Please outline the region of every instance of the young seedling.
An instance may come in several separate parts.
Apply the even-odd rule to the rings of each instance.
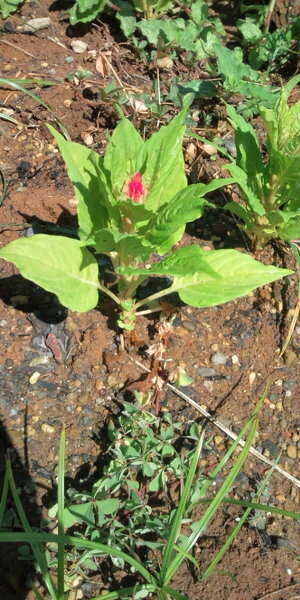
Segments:
[[[282,89],[280,96],[275,105],[274,109],[261,107],[260,111],[267,130],[267,136],[266,145],[269,159],[264,163],[261,149],[253,127],[237,114],[232,106],[227,105],[229,119],[235,130],[235,140],[237,151],[237,158],[235,163],[225,166],[236,180],[240,189],[244,203],[230,202],[224,207],[239,217],[244,222],[240,226],[247,234],[253,243],[255,250],[259,250],[273,238],[289,241],[300,237],[300,202],[299,198],[300,142],[300,101],[289,108],[288,103],[288,98],[292,90],[300,79],[299,75],[291,79]]]
[[[246,294],[255,288],[292,273],[291,271],[261,264],[248,255],[232,249],[205,251],[197,244],[171,249],[181,240],[187,223],[201,216],[205,206],[209,204],[204,195],[236,180],[232,178],[216,179],[207,185],[200,183],[188,186],[185,174],[182,144],[185,129],[183,122],[192,97],[186,97],[184,109],[171,122],[144,141],[128,119],[123,118],[116,127],[103,157],[84,146],[66,140],[50,126],[64,159],[78,199],[78,239],[55,235],[40,234],[13,241],[0,251],[0,257],[15,263],[24,276],[57,295],[63,305],[75,311],[84,312],[93,309],[98,304],[98,292],[102,291],[115,301],[120,311],[118,322],[119,327],[129,331],[134,329],[136,317],[144,312],[138,310],[148,304],[148,312],[161,310],[158,300],[176,291],[183,302],[198,307],[216,306]],[[99,281],[98,254],[107,254],[116,272],[116,290],[112,290]],[[166,277],[166,287],[142,300],[136,300],[137,287],[151,276]]]

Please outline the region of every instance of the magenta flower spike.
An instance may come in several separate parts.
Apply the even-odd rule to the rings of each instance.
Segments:
[[[127,192],[128,197],[134,202],[143,202],[144,190],[141,174],[138,171],[129,181],[127,185],[128,185]]]

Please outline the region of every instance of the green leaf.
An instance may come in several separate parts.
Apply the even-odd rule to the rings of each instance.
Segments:
[[[132,3],[127,1],[121,0],[116,0],[115,4],[120,7],[120,11],[116,11],[116,19],[120,22],[120,26],[126,38],[129,38],[134,32],[136,28],[137,21],[135,17],[135,12],[133,8]]]
[[[165,254],[170,250],[173,245],[181,239],[186,223],[190,222],[202,216],[205,205],[209,204],[202,196],[223,186],[235,182],[233,178],[215,180],[208,185],[202,184],[194,184],[187,187],[177,193],[173,199],[159,209],[155,218],[149,223],[145,232],[144,245],[151,243],[153,247],[156,247],[159,254]]]
[[[250,19],[246,18],[245,20],[238,20],[237,26],[246,42],[256,44],[261,39],[263,35],[259,27]]]
[[[41,286],[48,291],[56,294],[63,305],[75,311],[84,312],[94,308],[98,301],[98,265],[96,260],[80,241],[60,236],[51,236],[43,234],[38,234],[28,238],[15,240],[0,250],[0,257],[15,264],[23,276]]]
[[[98,508],[99,509],[106,515],[110,515],[116,512],[118,509],[120,505],[120,500],[119,500],[115,498],[108,498],[110,499],[96,501],[96,504]]]
[[[84,502],[86,503],[71,505],[66,509],[69,513],[74,518],[74,522],[82,523],[83,522],[89,525],[94,525],[95,521],[93,509],[93,502]],[[71,526],[73,525],[69,525],[69,527]],[[65,514],[64,517],[65,519]]]
[[[183,122],[191,100],[191,95],[186,95],[184,102],[184,109],[166,126],[161,128],[150,137],[144,144],[142,151],[140,151],[137,163],[137,170],[143,173],[146,185],[149,190],[145,200],[145,207],[149,210],[155,211],[161,206],[173,198],[177,192],[186,187],[187,183],[185,173],[182,146],[183,137],[185,129]]]
[[[115,129],[112,135],[106,150],[104,160],[104,168],[110,172],[111,183],[113,192],[117,199],[121,196],[126,197],[126,195],[123,191],[124,186],[128,178],[133,176],[139,170],[136,165],[136,161],[138,153],[144,145],[142,138],[130,121],[123,117]]]
[[[191,4],[191,15],[194,22],[199,26],[203,25],[208,19],[208,6],[206,0],[197,0]]]
[[[219,305],[247,294],[257,287],[264,285],[282,277],[291,274],[291,270],[278,268],[260,263],[248,255],[234,250],[222,250],[204,251],[198,246],[193,245],[176,250],[172,255],[161,262],[153,265],[148,269],[119,268],[118,271],[127,274],[147,274],[168,275],[173,277],[173,284],[155,296],[160,297],[177,291],[181,299],[188,304],[201,308]],[[142,304],[137,302],[137,308]]]
[[[0,0],[0,12],[3,19],[5,19],[8,17],[17,10],[18,6],[23,3],[23,0]]]
[[[211,98],[217,95],[217,88],[212,82],[203,80],[191,80],[187,82],[182,82],[178,81],[177,85],[179,93],[183,96],[189,93],[193,93],[195,96],[195,98],[200,98],[204,97]]]
[[[238,115],[233,106],[226,104],[227,112],[229,116],[229,120],[235,131],[235,142],[237,150],[237,157],[236,164],[246,173],[248,185],[254,192],[257,196],[261,191],[261,180],[264,172],[264,168],[260,148],[253,127],[248,123],[244,119],[241,115]]]
[[[260,197],[262,193],[257,196],[249,186],[248,183],[250,180],[246,172],[235,164],[231,163],[233,164],[226,165],[227,169],[235,179],[235,180],[242,191],[244,199],[248,202],[245,210],[248,212],[252,212],[260,216],[266,215],[266,211]],[[228,203],[224,208],[228,208],[233,203]],[[253,180],[252,183],[252,187],[260,187],[258,186],[254,186]],[[237,212],[234,213],[237,214]]]
[[[106,0],[76,0],[75,5],[69,10],[70,18],[70,22],[72,26],[79,22],[89,22],[95,19],[100,12],[102,12],[106,4]]]
[[[108,209],[109,202],[107,198],[107,191],[108,185],[106,181],[101,182],[101,175],[100,170],[103,159],[96,153],[85,146],[72,142],[66,141],[52,126],[47,125],[57,142],[61,153],[66,164],[68,174],[73,184],[78,202],[78,208],[77,208],[81,239],[86,239],[91,236],[94,231],[102,228],[107,227],[109,218]]]

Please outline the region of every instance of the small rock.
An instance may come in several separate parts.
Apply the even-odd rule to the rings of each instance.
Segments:
[[[201,148],[204,153],[209,156],[213,156],[213,155],[217,154],[218,150],[212,145],[208,143],[204,143]]]
[[[44,355],[43,355],[33,358],[29,364],[30,367],[36,367],[40,365],[48,364],[50,361],[49,357]]]
[[[283,494],[278,494],[277,496],[276,494],[276,500],[279,501],[277,502],[281,504],[285,502],[285,495]]]
[[[289,390],[293,390],[295,386],[295,380],[293,379],[287,379],[287,380],[283,382],[283,385],[284,389]]]
[[[88,44],[87,43],[82,41],[83,40],[72,40],[71,45],[72,50],[77,53],[83,53],[87,50],[88,46]]]
[[[0,327],[5,327],[7,325],[7,321],[4,319],[0,321]]]
[[[239,363],[239,359],[237,355],[232,355],[231,358],[232,364],[237,364]]]
[[[223,354],[221,352],[217,352],[213,354],[211,358],[211,363],[215,365],[223,365],[226,363],[227,357]]]
[[[70,64],[70,63],[74,62],[74,57],[72,56],[66,56],[68,57],[64,57],[66,58],[64,59],[66,63]]]
[[[291,459],[296,459],[297,457],[297,450],[296,446],[292,445],[288,445],[286,450],[288,457],[293,458]]]
[[[21,31],[28,33],[34,33],[39,30],[46,28],[48,28],[51,22],[49,17],[42,17],[38,18],[34,18],[29,20],[24,24],[17,28]]]
[[[223,437],[221,435],[217,435],[214,437],[214,441],[217,446],[219,446],[223,441]]]
[[[198,369],[198,373],[203,377],[211,377],[215,375],[216,373],[215,369],[214,369],[210,367],[201,367]]]
[[[33,373],[29,379],[29,383],[32,385],[34,385],[38,380],[41,376],[41,375],[42,374],[37,371]]]
[[[185,328],[188,331],[193,332],[195,331],[197,327],[195,323],[191,321],[185,320],[180,322],[181,326]]]
[[[252,385],[256,377],[256,373],[255,372],[251,372],[249,375],[248,382],[249,380],[249,385]]]
[[[41,430],[45,433],[49,434],[53,434],[55,430],[55,428],[47,423],[43,423],[41,426]]]

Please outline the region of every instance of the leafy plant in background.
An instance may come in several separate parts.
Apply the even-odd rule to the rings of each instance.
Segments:
[[[244,20],[239,20],[237,25],[243,37],[244,45],[248,50],[248,58],[250,66],[254,69],[259,69],[266,64],[268,73],[276,67],[281,66],[287,62],[291,56],[290,49],[294,52],[298,52],[300,37],[300,16],[291,18],[285,29],[276,29],[271,33],[260,27],[256,18],[248,17]]]
[[[217,73],[222,77],[222,87],[220,91],[221,96],[228,100],[232,93],[237,93],[244,97],[238,108],[238,112],[243,114],[246,119],[250,118],[259,111],[258,107],[262,104],[271,109],[275,104],[278,98],[279,88],[270,87],[265,84],[265,78],[243,61],[243,50],[238,46],[231,50],[220,44],[215,44],[213,49],[217,62]]]
[[[2,18],[5,19],[15,12],[18,8],[21,3],[22,5],[24,0],[0,0],[0,13]]]
[[[137,28],[152,46],[158,48],[160,41],[162,41],[177,52],[185,51],[189,53],[191,58],[200,60],[208,58],[213,55],[213,45],[221,40],[225,33],[220,19],[216,18],[209,18],[208,13],[208,7],[205,0],[197,0],[189,5],[189,13],[188,18],[176,18],[164,20],[158,20],[154,19],[136,22],[128,31],[127,21],[125,22],[121,12],[116,16],[120,21],[122,29],[126,35],[132,35]]]
[[[126,17],[128,12],[131,15],[139,14],[146,19],[158,18],[174,6],[173,0],[138,0],[126,1],[120,0],[115,3],[114,7],[118,6],[125,15]],[[89,22],[96,18],[109,4],[104,0],[76,0],[74,6],[69,10],[70,18],[70,23],[73,25],[79,22]]]
[[[163,542],[156,551],[151,566],[145,567],[139,551],[134,552],[132,546],[125,552],[119,549],[118,538],[114,538],[112,543],[103,544],[100,540],[101,529],[95,521],[95,514],[102,515],[102,520],[116,511],[116,499],[100,500],[95,512],[91,506],[89,515],[93,523],[86,523],[92,529],[89,540],[82,532],[76,535],[65,535],[70,514],[79,521],[89,521],[86,510],[80,511],[80,504],[73,505],[72,511],[65,507],[64,474],[65,435],[63,430],[61,437],[59,456],[57,507],[58,534],[35,532],[29,524],[18,493],[9,461],[7,463],[0,505],[0,542],[22,542],[30,545],[32,554],[43,582],[52,600],[64,600],[64,593],[73,578],[68,576],[67,567],[73,559],[76,563],[76,570],[81,572],[82,580],[99,567],[99,561],[110,560],[127,565],[138,575],[136,584],[129,587],[97,595],[93,600],[110,600],[122,598],[143,598],[151,593],[161,600],[172,598],[176,600],[187,600],[187,598],[172,587],[170,582],[184,561],[188,560],[200,569],[192,554],[192,550],[199,538],[208,528],[211,521],[222,502],[232,502],[247,507],[220,550],[205,570],[199,573],[202,580],[207,577],[222,558],[253,509],[265,510],[298,519],[300,515],[254,503],[264,490],[272,471],[260,485],[253,502],[232,500],[226,496],[243,465],[256,432],[258,411],[265,395],[263,395],[254,412],[235,441],[211,473],[201,481],[198,496],[207,506],[199,520],[194,521],[190,509],[191,494],[197,477],[198,464],[203,442],[203,433],[190,455],[190,465],[182,487],[182,492],[176,509],[163,518],[164,531],[157,532],[154,526],[151,531],[153,539],[161,537]],[[229,460],[240,441],[248,433],[246,441],[218,490],[214,489],[213,498],[207,498],[208,490]],[[5,519],[7,500],[10,491],[12,496],[20,522],[25,532],[11,532]],[[42,600],[41,592],[33,584],[33,590],[38,600]],[[29,553],[23,547],[22,556],[29,558]],[[111,519],[111,527],[114,528],[114,519]],[[181,532],[184,523],[185,533]],[[134,537],[134,529],[130,532]]]
[[[122,118],[113,134],[103,157],[84,146],[64,140],[63,136],[50,127],[62,153],[78,200],[79,239],[41,234],[13,241],[0,251],[0,257],[15,263],[24,276],[57,295],[61,303],[70,309],[85,312],[97,306],[99,290],[111,297],[120,308],[119,327],[129,330],[134,329],[138,309],[147,304],[151,310],[162,310],[156,300],[177,291],[182,301],[197,307],[213,306],[237,298],[264,284],[291,273],[291,271],[261,264],[246,254],[231,249],[204,251],[197,244],[179,248],[170,253],[173,246],[181,240],[186,224],[202,215],[204,208],[208,203],[204,195],[234,181],[232,178],[218,179],[206,185],[199,183],[188,186],[184,170],[182,143],[185,128],[182,124],[192,98],[185,96],[185,108],[169,124],[155,133],[145,142],[128,119]],[[99,281],[99,267],[97,258],[98,254],[107,254],[116,272],[117,294]],[[137,287],[151,276],[167,277],[165,288],[141,300],[136,300]]]
[[[299,172],[300,168],[300,100],[289,108],[288,99],[291,92],[300,79],[299,75],[293,78],[283,87],[274,109],[261,107],[260,111],[267,131],[266,145],[268,154],[268,159],[265,165],[257,137],[253,127],[237,114],[232,106],[227,105],[229,119],[235,130],[235,140],[237,151],[237,158],[235,163],[226,166],[239,185],[244,203],[230,202],[224,207],[240,218],[243,222],[240,226],[247,234],[252,241],[256,250],[261,249],[267,242],[273,238],[289,241],[300,237],[300,202],[299,198],[300,186]]]

